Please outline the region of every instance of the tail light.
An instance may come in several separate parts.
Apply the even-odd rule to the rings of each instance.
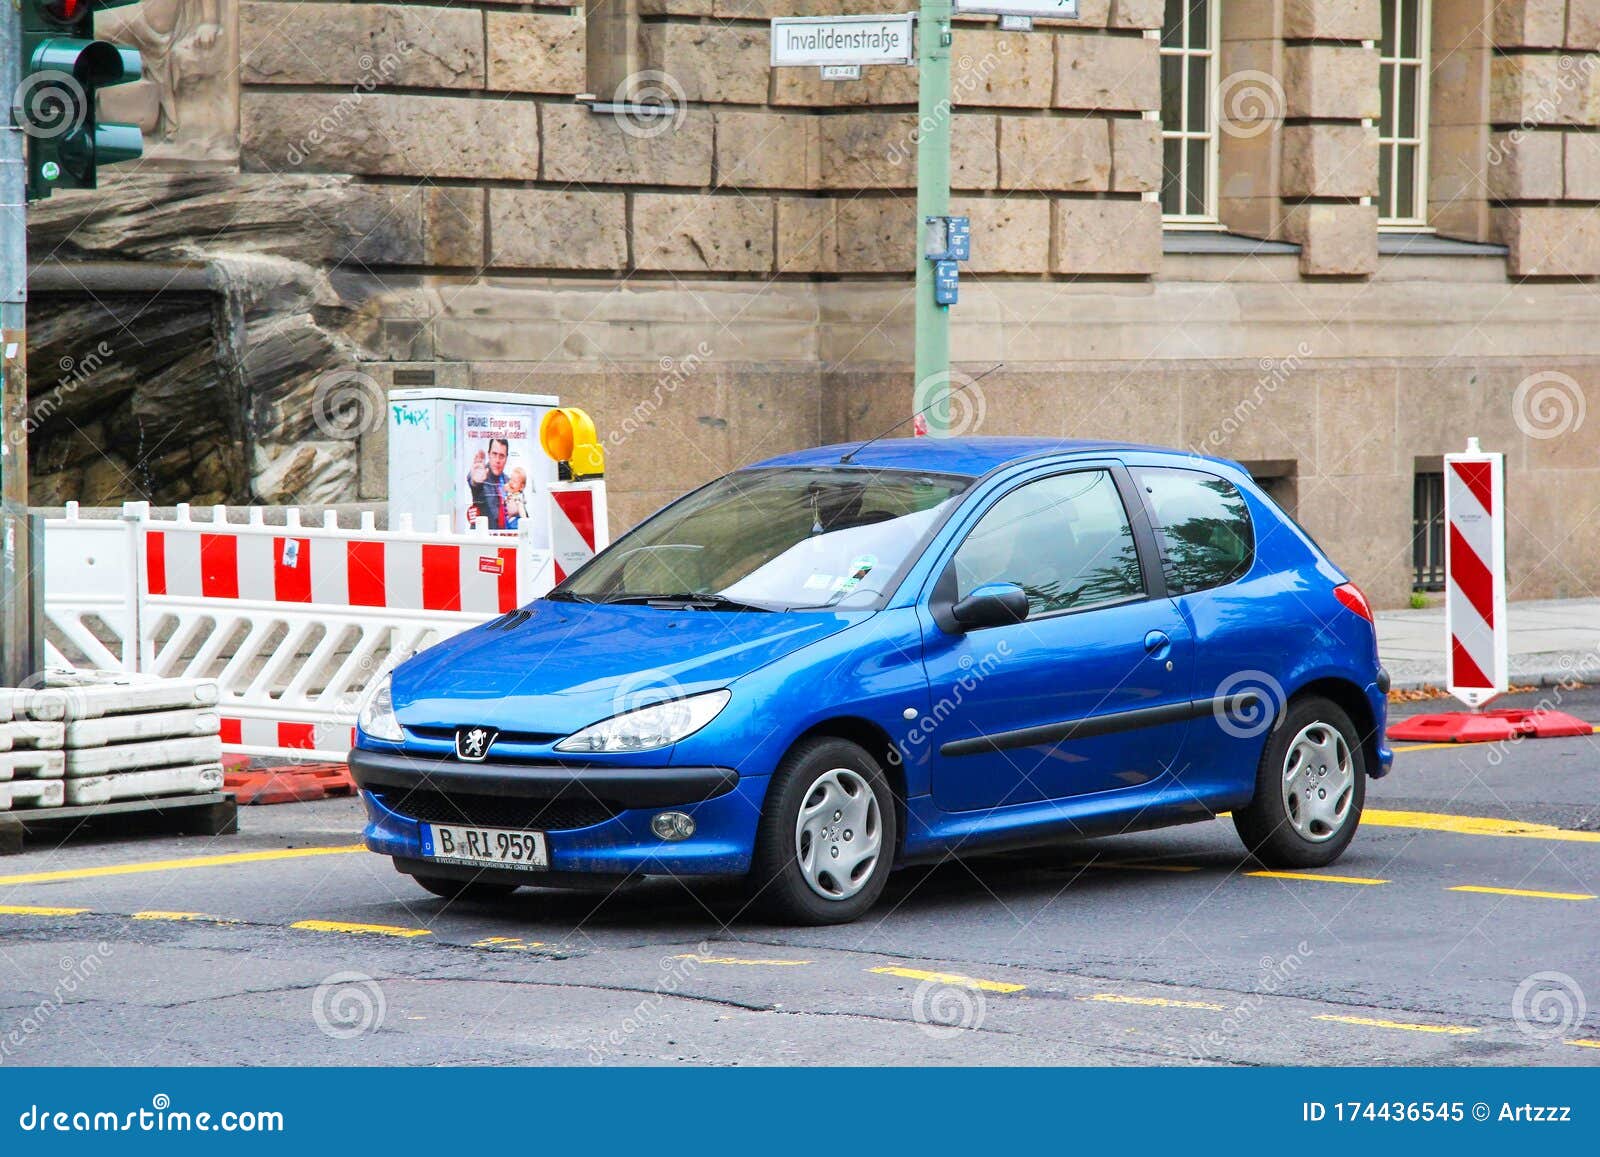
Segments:
[[[1346,583],[1335,588],[1334,593],[1337,599],[1348,609],[1370,622],[1374,621],[1372,609],[1366,597],[1360,589],[1353,583]]]

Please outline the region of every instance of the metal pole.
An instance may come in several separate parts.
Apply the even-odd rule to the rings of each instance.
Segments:
[[[919,102],[916,241],[914,409],[920,411],[932,405],[925,415],[928,435],[947,435],[950,417],[948,403],[933,405],[948,395],[950,358],[949,309],[934,302],[934,265],[924,257],[923,240],[926,219],[948,215],[951,147],[951,0],[922,0],[918,24]]]
[[[0,97],[5,107],[0,112],[0,685],[19,686],[38,670],[34,657],[36,622],[32,600],[32,543],[27,514],[27,399],[25,374],[26,244],[26,163],[23,131],[13,123],[11,104],[21,82],[21,12],[14,0],[0,0]]]

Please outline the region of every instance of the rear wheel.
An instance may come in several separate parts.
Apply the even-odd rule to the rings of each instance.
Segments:
[[[1249,806],[1234,812],[1235,827],[1248,850],[1266,866],[1277,868],[1323,867],[1337,860],[1356,833],[1364,803],[1366,772],[1361,740],[1345,711],[1330,700],[1312,697],[1290,703],[1278,724],[1269,735],[1258,766],[1255,795]]]
[[[498,901],[514,893],[518,885],[508,884],[465,881],[442,877],[415,875],[414,880],[425,890],[444,899],[483,903]]]
[[[748,884],[756,904],[779,922],[807,925],[846,923],[865,913],[879,898],[891,869],[898,836],[894,796],[878,763],[861,747],[843,739],[821,738],[800,744],[787,755],[774,776],[758,828],[755,852]]]

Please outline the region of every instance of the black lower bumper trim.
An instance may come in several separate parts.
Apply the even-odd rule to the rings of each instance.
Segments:
[[[353,777],[362,788],[451,790],[532,800],[602,800],[623,809],[670,806],[700,802],[730,792],[740,779],[733,769],[714,767],[607,767],[546,764],[471,763],[357,749],[350,752],[348,763]]]

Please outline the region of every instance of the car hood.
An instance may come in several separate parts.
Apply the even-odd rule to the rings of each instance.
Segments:
[[[394,673],[393,696],[399,721],[411,728],[452,728],[465,723],[488,725],[505,732],[561,736],[616,713],[674,697],[727,686],[741,676],[860,621],[868,612],[735,612],[537,601],[526,608],[533,616],[517,626],[501,627],[499,619],[444,641],[401,665]]]

